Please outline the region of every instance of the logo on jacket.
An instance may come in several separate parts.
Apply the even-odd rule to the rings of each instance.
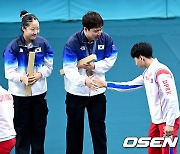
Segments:
[[[85,46],[81,46],[80,48],[81,50],[85,50]]]
[[[171,90],[169,85],[168,80],[164,80],[163,82],[164,88],[165,90],[167,95],[171,94]]]
[[[41,47],[35,49],[35,54],[37,52],[41,52]]]
[[[23,52],[23,49],[21,47],[19,52]]]
[[[103,50],[104,49],[104,45],[98,45],[98,50]]]

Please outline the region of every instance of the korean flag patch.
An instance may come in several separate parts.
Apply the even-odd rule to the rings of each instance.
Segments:
[[[85,50],[85,46],[81,46],[80,48],[81,50]]]

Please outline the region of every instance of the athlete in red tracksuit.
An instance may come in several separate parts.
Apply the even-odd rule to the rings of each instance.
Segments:
[[[143,42],[141,42],[134,45],[131,50],[131,56],[135,59],[136,65],[142,68],[146,68],[142,75],[138,76],[138,77],[131,81],[125,82],[106,82],[99,79],[94,80],[94,83],[99,87],[106,87],[109,89],[120,91],[130,91],[144,87],[146,91],[148,102],[152,123],[150,127],[148,136],[153,138],[154,137],[158,137],[173,136],[173,138],[178,136],[179,122],[180,111],[179,110],[179,105],[176,87],[173,75],[169,68],[163,64],[160,63],[157,59],[152,57],[152,48],[150,44]],[[148,147],[148,154],[177,154],[177,147],[173,148],[169,148],[169,145],[164,148],[152,148]]]
[[[11,94],[6,90],[0,86],[0,154],[10,154],[10,152],[14,146],[16,141],[16,133],[15,131],[13,122],[14,112],[13,98]]]

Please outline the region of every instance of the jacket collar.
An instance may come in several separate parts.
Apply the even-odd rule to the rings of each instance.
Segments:
[[[20,40],[19,47],[27,47],[26,43],[25,45],[25,40],[22,34],[20,37]],[[34,41],[33,39],[32,46],[34,48],[38,48],[39,46],[37,39],[37,37]]]
[[[82,43],[86,44],[91,44],[95,42],[93,41],[90,43],[89,42],[86,36],[85,35],[83,30],[81,30]]]

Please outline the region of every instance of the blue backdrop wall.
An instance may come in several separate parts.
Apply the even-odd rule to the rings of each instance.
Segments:
[[[81,19],[81,16],[89,10],[94,10],[99,12],[105,20],[103,30],[111,35],[119,51],[118,58],[113,68],[107,74],[107,80],[116,81],[129,81],[144,71],[137,67],[130,55],[130,50],[133,44],[140,41],[146,41],[152,44],[154,51],[154,57],[156,57],[162,62],[168,65],[174,74],[178,92],[180,92],[180,47],[179,43],[180,37],[180,19],[175,17],[180,17],[180,0],[158,0],[154,1],[150,0],[93,0],[52,0],[48,1],[42,0],[32,0],[28,1],[12,0],[0,0],[1,7],[0,12],[0,84],[7,89],[7,81],[4,77],[4,70],[2,53],[5,48],[12,39],[21,34],[21,29],[19,14],[21,10],[25,9],[32,13],[36,14],[38,18],[42,21],[40,25],[40,35],[47,39],[51,45],[54,51],[54,68],[52,74],[48,79],[48,87],[47,98],[49,110],[48,119],[48,123],[46,131],[45,150],[46,154],[65,154],[65,147],[66,115],[65,110],[65,93],[63,81],[63,77],[59,75],[59,71],[62,67],[62,53],[64,45],[69,36],[82,28],[81,21],[73,21]],[[147,148],[123,148],[122,143],[127,136],[135,136],[139,137],[146,136],[148,131],[151,120],[149,114],[146,96],[144,89],[139,90],[131,93],[122,93],[106,90],[107,100],[107,116],[106,120],[107,126],[108,150],[108,154],[143,154],[147,153]],[[92,154],[93,152],[87,117],[86,115],[85,123],[84,144],[84,154]],[[178,151],[180,151],[180,141],[178,144]],[[132,20],[121,20],[123,19],[134,19]],[[12,154],[15,154],[13,149]]]
[[[21,10],[25,9],[32,13],[36,14],[39,17],[40,21],[61,20],[77,20],[81,19],[83,14],[90,10],[98,11],[102,15],[105,20],[133,19],[142,18],[151,18],[149,17],[158,18],[180,17],[180,10],[179,8],[180,4],[180,0],[158,0],[154,1],[150,0],[52,0],[48,1],[42,0],[32,0],[28,1],[24,0],[25,1],[19,0],[0,0],[1,7],[0,12],[0,22],[19,22],[20,20],[18,17]]]

